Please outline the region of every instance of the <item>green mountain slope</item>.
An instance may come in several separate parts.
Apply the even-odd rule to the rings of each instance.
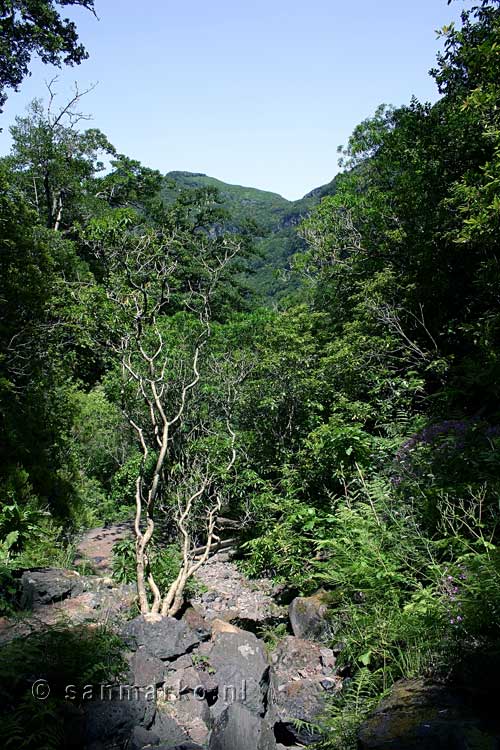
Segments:
[[[260,235],[257,240],[257,249],[260,256],[255,262],[249,283],[258,293],[267,298],[279,298],[289,290],[289,283],[280,272],[286,271],[289,265],[290,256],[302,247],[302,241],[297,232],[297,228],[301,220],[320,202],[323,197],[334,193],[336,182],[335,178],[328,184],[315,189],[297,201],[290,201],[276,193],[249,187],[229,184],[204,174],[179,171],[172,171],[165,176],[162,191],[163,199],[168,203],[173,201],[182,190],[209,187],[217,188],[222,199],[223,206],[229,216],[229,227],[236,232],[248,219],[256,223]]]
[[[202,174],[176,171],[166,174],[163,195],[167,200],[173,198],[177,192],[183,189],[206,187],[213,187],[218,190],[224,202],[224,206],[231,216],[232,221],[238,226],[246,219],[251,218],[266,231],[272,231],[278,228],[291,203],[278,194],[254,188],[228,184],[215,178]]]

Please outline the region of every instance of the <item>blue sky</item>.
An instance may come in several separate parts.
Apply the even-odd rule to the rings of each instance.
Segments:
[[[438,91],[428,74],[440,45],[434,31],[458,16],[464,2],[458,0],[448,7],[445,0],[308,0],[253,0],[249,3],[232,0],[95,0],[99,21],[79,8],[71,11],[91,58],[79,67],[61,69],[58,87],[61,102],[76,79],[82,88],[97,81],[99,86],[82,101],[81,109],[94,115],[92,126],[101,128],[118,150],[164,172],[176,169],[203,172],[226,181],[271,190],[293,199],[332,179],[337,169],[337,146],[346,142],[353,128],[381,103],[403,104],[414,94],[421,100],[436,100]],[[34,96],[44,96],[44,83],[55,71],[35,62],[32,77],[23,82],[20,93],[11,93],[1,120],[0,153],[7,153],[9,146],[8,126]]]

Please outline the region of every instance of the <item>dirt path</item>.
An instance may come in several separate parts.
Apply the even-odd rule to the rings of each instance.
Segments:
[[[106,575],[112,573],[112,564],[113,548],[116,542],[123,540],[132,535],[132,522],[125,522],[123,523],[117,523],[104,527],[95,528],[90,530],[85,533],[77,547],[75,566],[89,561],[97,575]]]

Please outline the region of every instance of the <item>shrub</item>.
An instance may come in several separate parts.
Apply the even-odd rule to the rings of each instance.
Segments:
[[[93,629],[83,627],[70,629],[55,628],[12,641],[0,648],[0,743],[3,748],[58,750],[68,746],[69,733],[75,732],[72,724],[74,717],[69,710],[71,706],[65,696],[67,685],[75,685],[75,704],[80,704],[84,686],[108,684],[123,675],[126,666],[121,656],[123,645],[117,636],[104,628]],[[46,700],[36,700],[32,694],[32,684],[41,679],[46,680],[50,688],[50,697]]]

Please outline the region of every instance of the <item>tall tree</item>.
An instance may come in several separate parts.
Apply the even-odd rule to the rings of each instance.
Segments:
[[[79,64],[89,56],[84,47],[79,43],[75,23],[66,18],[61,18],[58,6],[79,6],[87,9],[94,13],[94,0],[1,0],[0,5],[0,111],[7,98],[7,88],[17,90],[22,81],[29,73],[29,64],[33,55],[38,55],[44,63],[60,66],[62,62],[69,65]]]
[[[129,210],[119,209],[87,226],[84,237],[98,257],[103,270],[101,282],[109,304],[107,349],[114,352],[112,359],[121,371],[121,400],[124,413],[137,438],[142,454],[142,463],[136,479],[136,511],[135,522],[137,579],[140,607],[143,614],[174,615],[181,607],[186,582],[207,558],[216,537],[216,523],[222,504],[222,481],[235,462],[235,434],[231,424],[231,405],[239,374],[223,362],[208,362],[206,356],[213,317],[211,306],[214,294],[239,250],[238,240],[211,237],[208,233],[137,226],[138,216]],[[182,554],[181,569],[168,591],[162,592],[151,571],[148,552],[158,521],[168,513],[177,531]]]
[[[81,92],[77,89],[69,101],[61,107],[55,108],[54,81],[48,84],[49,98],[47,107],[38,99],[31,102],[26,116],[16,118],[15,124],[10,128],[13,144],[8,161],[15,174],[24,193],[29,199],[41,220],[48,228],[58,230],[64,227],[68,228],[74,220],[82,217],[83,205],[89,194],[92,199],[93,185],[91,179],[104,168],[102,158],[107,155],[113,155],[116,151],[102,132],[94,128],[79,130],[80,123],[90,118],[77,110],[77,106],[85,92]]]

